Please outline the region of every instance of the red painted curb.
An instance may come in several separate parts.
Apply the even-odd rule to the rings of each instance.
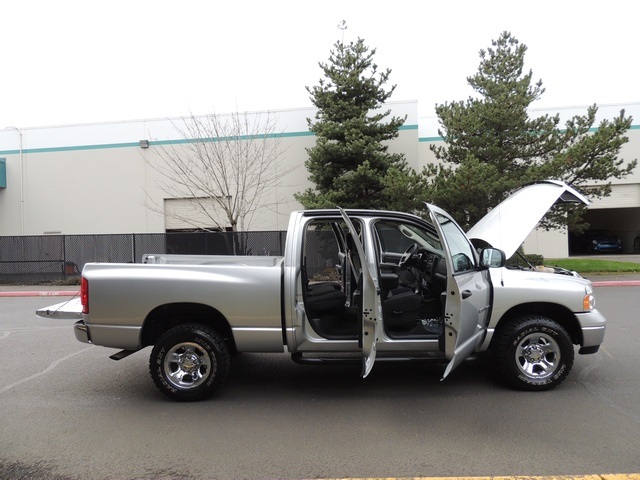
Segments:
[[[74,296],[78,295],[79,291],[9,291],[5,292],[0,292],[0,297],[37,297],[60,296]]]
[[[592,282],[593,287],[605,287],[628,286],[640,286],[640,280],[619,281],[616,280],[612,281],[604,281]]]

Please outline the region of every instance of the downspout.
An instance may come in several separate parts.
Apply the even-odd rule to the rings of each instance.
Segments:
[[[4,128],[4,130],[14,130],[18,132],[19,136],[19,151],[20,173],[20,206],[21,228],[21,235],[25,235],[25,218],[24,195],[24,160],[23,137],[23,132],[20,128],[13,126],[9,126]]]

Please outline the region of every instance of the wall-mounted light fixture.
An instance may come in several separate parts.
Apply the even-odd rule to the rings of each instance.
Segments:
[[[149,140],[140,140],[139,143],[140,148],[147,149],[145,148],[149,148],[150,144],[149,145]]]

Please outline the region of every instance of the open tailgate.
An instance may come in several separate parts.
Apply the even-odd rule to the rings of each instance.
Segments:
[[[36,310],[37,316],[49,319],[57,319],[82,320],[82,306],[80,297],[77,297],[70,300]]]

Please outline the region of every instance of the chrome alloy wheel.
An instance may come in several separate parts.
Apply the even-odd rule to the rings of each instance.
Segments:
[[[212,368],[212,360],[209,354],[197,343],[184,342],[175,345],[166,354],[163,365],[166,378],[174,387],[181,389],[188,389],[197,387],[206,381]]]
[[[520,341],[516,348],[515,354],[518,367],[524,375],[533,380],[543,380],[553,375],[560,364],[561,356],[561,350],[559,344],[548,334],[538,332],[529,334]]]

